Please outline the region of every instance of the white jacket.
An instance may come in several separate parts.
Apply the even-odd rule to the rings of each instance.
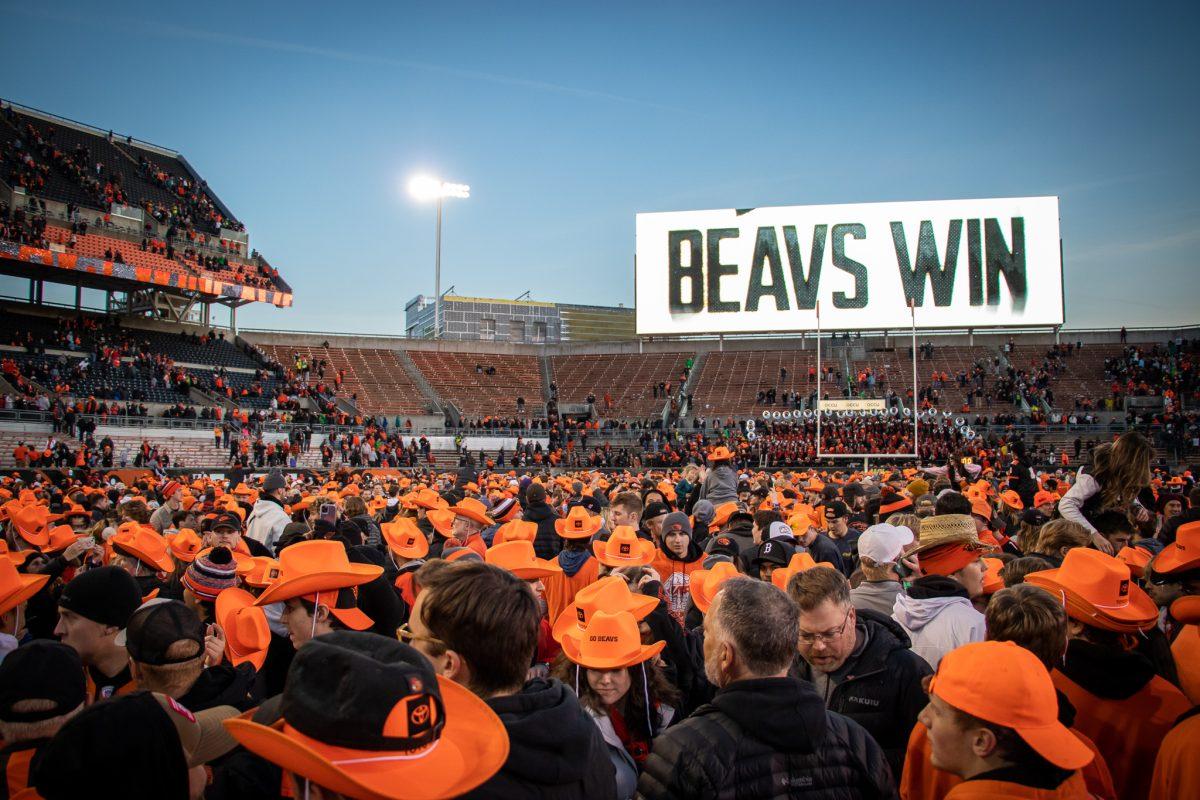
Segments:
[[[290,523],[291,519],[279,503],[269,499],[260,499],[256,503],[252,512],[247,521],[246,536],[257,541],[262,544],[274,555],[275,545],[285,526]]]
[[[892,617],[907,631],[912,643],[911,649],[927,661],[932,668],[936,669],[942,657],[950,651],[964,644],[983,641],[986,633],[985,618],[966,597],[939,597],[923,599],[914,599],[902,592],[896,596]]]

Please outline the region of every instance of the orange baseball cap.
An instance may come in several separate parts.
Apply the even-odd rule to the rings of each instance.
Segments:
[[[617,526],[608,540],[592,542],[594,554],[601,564],[616,568],[647,565],[653,562],[656,556],[656,549],[652,542],[638,537],[634,528],[630,526]]]
[[[944,656],[930,684],[930,693],[962,712],[1000,726],[1011,728],[1036,752],[1051,763],[1063,769],[1077,770],[1092,762],[1094,752],[1057,719],[1058,701],[1053,682],[1045,667],[1033,653],[1012,642],[986,641],[963,645]]]
[[[1019,494],[1015,491],[1010,489],[1002,492],[999,496],[1001,501],[1010,507],[1016,510],[1024,510],[1024,505]]]

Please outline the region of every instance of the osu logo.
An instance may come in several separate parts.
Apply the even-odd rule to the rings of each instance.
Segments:
[[[585,612],[583,608],[577,607],[577,618],[580,623],[586,623],[586,616]]]
[[[1127,579],[1121,581],[1119,587],[1118,596],[1122,598],[1127,597],[1129,593],[1129,585],[1130,581]]]
[[[631,545],[628,543],[621,543],[619,546],[619,555],[629,555],[631,551]]]

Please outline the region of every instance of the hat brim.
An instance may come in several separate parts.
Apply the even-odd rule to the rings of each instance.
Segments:
[[[561,573],[562,569],[557,563],[547,560],[535,558],[533,565],[510,568],[505,568],[517,577],[523,580],[532,580],[544,578],[552,575]]]
[[[573,630],[579,630],[578,608],[577,604],[573,602],[562,611],[554,621],[551,631],[552,638],[557,642],[561,643],[564,637]],[[660,602],[658,598],[637,593],[630,593],[632,600],[629,606],[619,610],[631,612],[636,620],[641,621],[653,611]]]
[[[326,745],[299,732],[281,720],[268,727],[243,718],[227,720],[224,724],[235,739],[247,749],[266,760],[334,792],[350,797],[391,798],[398,800],[436,800],[461,795],[480,785],[503,766],[509,754],[509,739],[503,723],[483,701],[450,680],[439,676],[438,681],[445,710],[446,724],[436,745],[420,756],[389,751],[365,751]],[[397,756],[396,760],[387,759],[389,754]]]
[[[164,552],[161,556],[154,556],[139,548],[131,546],[125,543],[118,542],[113,543],[139,560],[164,572],[169,573],[175,571],[175,565],[173,560],[168,552]]]
[[[1096,616],[1102,620],[1107,619],[1128,625],[1135,625],[1142,628],[1149,627],[1158,619],[1159,609],[1152,599],[1135,583],[1131,581],[1129,587],[1129,602],[1125,607],[1103,608],[1097,606],[1070,587],[1060,582],[1058,577],[1061,572],[1061,567],[1031,573],[1024,578],[1026,582],[1047,590],[1054,594],[1064,594],[1081,605],[1093,609]]]
[[[592,547],[594,555],[600,563],[610,567],[617,568],[644,566],[651,564],[655,560],[657,552],[652,542],[642,539],[637,539],[637,552],[625,557],[609,554],[607,547],[607,542],[593,542]]]
[[[344,625],[352,630],[361,631],[371,628],[374,624],[374,620],[357,607],[345,608],[339,608],[328,606],[330,613]]]
[[[423,533],[418,530],[419,535],[414,540],[414,548],[410,549],[401,544],[397,538],[389,534],[389,529],[382,529],[382,534],[388,549],[396,555],[403,558],[414,559],[424,558],[428,554],[429,544]],[[419,544],[423,542],[423,547]]]
[[[1036,752],[1052,764],[1062,769],[1071,770],[1081,769],[1095,758],[1095,753],[1070,730],[1056,721],[1050,725],[1042,727],[1020,727],[1015,729],[1018,735]]]
[[[0,598],[0,613],[7,613],[36,594],[50,579],[50,575],[33,575],[19,574],[20,583],[12,592]]]
[[[1168,546],[1162,550],[1153,562],[1153,568],[1156,573],[1169,574],[1200,568],[1200,553],[1188,558],[1184,556],[1182,550],[1175,546]]]
[[[247,662],[253,665],[256,671],[261,670],[266,659],[270,642],[270,630],[263,611],[254,605],[254,596],[242,589],[230,588],[222,591],[218,594],[215,603],[215,616],[226,636],[226,653],[232,663],[236,666]],[[255,608],[255,626],[262,635],[260,639],[265,643],[260,647],[251,647],[238,640],[235,617],[240,611]]]
[[[568,520],[564,518],[555,520],[555,530],[558,536],[565,539],[585,539],[594,536],[603,526],[603,522],[598,516],[589,520],[587,527],[582,530],[570,530],[566,524]]]
[[[190,768],[204,765],[228,753],[237,747],[238,742],[222,723],[237,716],[239,711],[232,706],[222,705],[192,713],[200,729],[200,739],[190,754],[187,763]]]
[[[636,652],[622,656],[616,656],[608,658],[596,657],[588,658],[581,654],[578,641],[572,635],[565,635],[560,643],[564,654],[571,662],[585,668],[601,670],[618,669],[632,666],[643,663],[661,653],[665,646],[665,641],[660,641],[647,645],[639,645]]]
[[[486,527],[495,524],[493,520],[484,514],[481,514],[471,509],[456,506],[452,506],[449,510],[453,511],[456,516],[460,516],[469,519],[485,526]]]
[[[31,533],[15,519],[11,521],[19,536],[29,544],[40,549],[44,547],[49,541],[48,527],[42,526],[39,533],[36,529]]]
[[[349,563],[347,569],[336,571],[304,574],[289,578],[282,577],[271,583],[256,600],[255,605],[262,606],[320,592],[327,592],[360,585],[375,579],[383,573],[383,568],[375,565]]]

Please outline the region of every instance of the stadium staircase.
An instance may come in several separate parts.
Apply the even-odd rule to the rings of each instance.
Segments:
[[[403,350],[395,351],[397,361],[415,386],[419,389],[427,404],[430,411],[437,414],[443,413],[442,401],[428,381],[412,360],[407,352]]]

